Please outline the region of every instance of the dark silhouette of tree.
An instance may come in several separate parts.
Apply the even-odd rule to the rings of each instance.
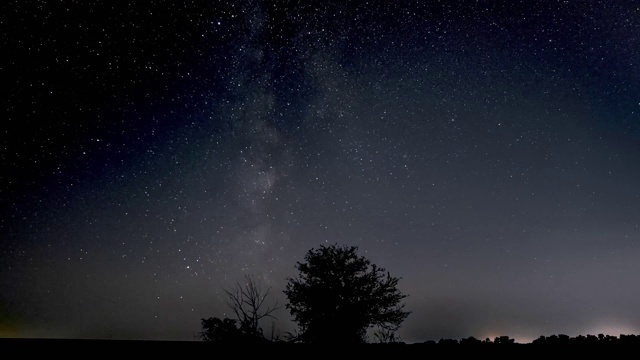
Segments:
[[[241,331],[237,328],[236,320],[228,318],[220,319],[216,317],[212,317],[207,319],[201,319],[203,331],[200,334],[201,339],[205,341],[211,342],[232,343],[241,341],[243,337]]]
[[[251,276],[245,274],[244,281],[244,286],[237,281],[234,288],[224,290],[228,297],[227,305],[232,309],[238,320],[241,332],[244,334],[259,337],[264,337],[260,322],[264,318],[269,318],[276,319],[271,313],[281,308],[276,302],[273,306],[266,306],[265,302],[271,290],[270,287],[263,291],[261,284],[257,283]]]
[[[206,319],[202,319],[202,325],[203,331],[199,334],[203,341],[232,343],[237,342],[246,342],[267,341],[263,333],[260,323],[262,319],[267,318],[277,319],[271,314],[282,307],[276,303],[272,306],[266,306],[265,302],[270,292],[271,288],[263,290],[262,286],[249,275],[244,275],[244,284],[237,282],[234,288],[224,290],[228,298],[227,305],[231,308],[237,319],[221,319],[214,317]],[[272,331],[272,341],[273,339],[273,329]]]
[[[494,344],[502,345],[513,344],[515,343],[515,339],[513,339],[508,336],[500,336],[494,338]]]
[[[472,336],[471,336],[467,338],[463,338],[459,341],[460,345],[465,346],[480,346],[484,343],[482,341]]]
[[[393,277],[383,268],[378,267],[367,259],[357,254],[358,247],[352,246],[339,246],[336,244],[309,250],[305,256],[304,262],[297,262],[296,267],[299,271],[299,277],[289,278],[284,292],[288,299],[286,306],[301,331],[296,340],[309,343],[331,342],[336,343],[362,343],[367,341],[366,333],[368,329],[376,327],[387,331],[387,336],[398,329],[409,313],[403,310],[405,305],[400,303],[406,296],[397,289],[399,278]]]
[[[391,329],[379,328],[373,334],[375,338],[376,338],[378,343],[382,343],[386,344],[393,343],[403,343],[403,342],[397,335],[396,337],[395,331]]]
[[[458,340],[454,339],[440,339],[437,344],[441,347],[454,347],[459,345],[460,344]]]

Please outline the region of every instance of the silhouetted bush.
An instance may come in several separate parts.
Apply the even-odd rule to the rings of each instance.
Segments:
[[[373,264],[367,259],[357,254],[357,247],[330,245],[312,249],[305,255],[305,263],[298,262],[296,266],[300,273],[298,278],[289,278],[285,293],[289,302],[286,306],[299,326],[300,334],[296,340],[308,343],[366,343],[366,329],[378,327],[386,331],[386,338],[391,337],[390,332],[396,331],[409,313],[403,310],[404,306],[401,302],[406,296],[397,289],[399,278],[391,277],[389,273]]]

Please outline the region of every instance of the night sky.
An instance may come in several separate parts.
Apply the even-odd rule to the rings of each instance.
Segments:
[[[0,197],[0,337],[96,338],[194,340],[201,329],[201,318],[232,316],[223,290],[249,274],[271,288],[271,300],[283,306],[286,278],[297,275],[295,265],[311,248],[334,243],[359,246],[359,253],[399,278],[409,316],[397,334],[406,342],[506,335],[526,343],[542,335],[640,334],[640,9],[638,1],[275,1],[5,1],[0,7],[2,114]],[[281,336],[295,328],[287,309],[280,309],[274,327]],[[265,335],[271,336],[271,322],[264,322]]]

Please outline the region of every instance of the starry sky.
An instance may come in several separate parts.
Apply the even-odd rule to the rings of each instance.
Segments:
[[[406,342],[506,335],[526,343],[542,335],[640,334],[640,65],[640,3],[633,1],[256,1],[33,1],[5,1],[0,7],[2,114],[0,196],[0,337],[30,337],[195,340],[203,318],[231,316],[223,290],[249,274],[271,289],[271,302],[286,303],[282,290],[309,249],[325,244],[355,245],[363,256],[397,276],[410,314],[396,335]],[[264,323],[265,333],[282,336],[296,327],[286,309],[280,309],[275,323]]]

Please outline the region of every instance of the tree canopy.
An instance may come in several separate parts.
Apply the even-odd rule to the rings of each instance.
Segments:
[[[406,296],[397,289],[399,278],[393,277],[383,268],[378,267],[366,258],[357,254],[358,247],[352,246],[339,246],[335,244],[310,249],[305,256],[304,261],[296,264],[299,275],[289,279],[284,292],[288,300],[287,306],[300,331],[298,338],[301,342],[315,343],[331,342],[350,343],[361,343],[367,341],[367,329],[376,328],[389,332],[396,331],[410,313],[404,310],[405,305],[401,302]]]

